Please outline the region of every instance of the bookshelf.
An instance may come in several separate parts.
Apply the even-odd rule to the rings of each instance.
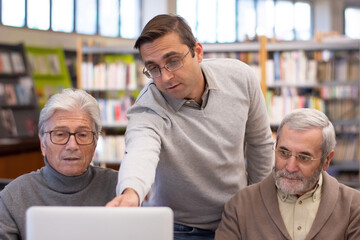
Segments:
[[[82,39],[79,37],[77,51],[77,87],[85,90],[94,96],[99,103],[103,126],[103,130],[98,142],[93,162],[98,165],[104,166],[113,165],[119,165],[124,154],[125,148],[124,135],[127,123],[126,113],[129,108],[134,102],[140,91],[148,80],[142,73],[143,66],[137,52],[131,46],[123,46],[109,47],[96,45],[92,40],[84,44]]]
[[[314,41],[279,43],[270,43],[266,45],[268,56],[265,69],[267,86],[266,99],[271,125],[275,131],[283,116],[295,108],[304,107],[311,107],[324,112],[333,123],[337,136],[337,144],[335,156],[328,171],[342,182],[353,187],[359,188],[360,179],[359,172],[360,152],[358,148],[360,138],[359,134],[360,118],[359,108],[360,102],[359,88],[360,84],[360,41],[342,38],[322,39],[322,42]]]
[[[36,95],[34,89],[34,85],[33,80],[29,72],[29,68],[25,56],[25,50],[23,44],[15,45],[0,44],[0,155],[5,155],[39,149],[39,143],[37,135],[37,127],[39,112]]]

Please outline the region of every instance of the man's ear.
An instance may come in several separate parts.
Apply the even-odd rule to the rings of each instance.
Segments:
[[[334,156],[335,152],[333,149],[324,161],[323,168],[324,172],[325,171],[329,168],[330,164],[331,161]]]
[[[42,141],[42,138],[39,137],[41,150],[43,156],[45,157],[46,155],[46,147],[45,142]]]
[[[194,49],[195,56],[197,59],[197,60],[199,63],[202,62],[203,58],[203,47],[200,42],[196,42],[196,43],[193,49]]]

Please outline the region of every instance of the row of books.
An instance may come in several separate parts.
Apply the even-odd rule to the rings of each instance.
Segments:
[[[320,97],[309,95],[305,95],[289,94],[283,93],[280,95],[276,95],[274,91],[268,90],[266,94],[266,104],[269,117],[271,124],[275,125],[280,124],[285,115],[289,113],[293,110],[297,108],[313,108],[325,112],[325,107],[324,100]]]
[[[356,85],[338,85],[336,86],[325,86],[320,88],[320,96],[324,99],[357,99],[358,97],[358,86]]]
[[[0,109],[0,117],[1,127],[3,130],[1,134],[0,135],[2,137],[11,137],[16,136],[18,135],[18,131],[16,125],[15,118],[12,109]]]
[[[285,52],[273,52],[273,58],[266,61],[266,79],[267,85],[272,85],[280,83],[295,84],[316,84],[316,78],[317,62],[314,60],[309,60],[306,56],[304,51],[293,51],[289,52],[285,51]]]
[[[142,73],[142,65],[135,61],[130,63],[126,63],[119,61],[114,63],[102,63],[94,64],[91,62],[83,62],[81,68],[81,80],[82,88],[88,90],[94,90],[98,89],[103,90],[132,90],[141,89],[146,83],[148,81]]]
[[[22,112],[19,110],[14,110],[10,108],[3,108],[5,109],[0,108],[0,138],[25,137],[23,136],[33,136],[37,134],[36,128],[37,120],[37,116],[32,116],[31,111],[26,112]]]
[[[93,161],[99,163],[120,163],[124,156],[125,148],[125,143],[124,136],[122,135],[118,135],[114,136],[100,136],[97,145],[94,156]]]
[[[324,51],[308,52],[299,50],[297,51],[277,51],[270,53],[266,63],[266,85],[271,86],[284,84],[293,85],[312,85],[324,82],[333,81],[341,82],[356,81],[360,79],[359,58],[359,53],[356,51]],[[255,71],[256,75],[260,78],[261,71],[259,64],[259,52],[240,52],[242,53],[232,52],[219,53],[205,53],[204,58],[236,58],[250,65]]]
[[[268,91],[266,96],[267,108],[269,117],[271,124],[279,124],[283,118],[286,114],[297,108],[314,108],[319,110],[323,112],[328,116],[331,121],[335,121],[354,120],[357,118],[357,113],[359,108],[358,103],[350,99],[340,100],[326,101],[319,97],[308,95],[301,96],[297,95],[292,96],[288,95],[287,96],[281,95],[274,95],[273,91]]]
[[[357,114],[359,108],[358,103],[352,100],[346,99],[347,100],[342,100],[326,101],[325,105],[326,107],[325,113],[332,121],[349,120],[353,120],[357,118],[356,114]]]
[[[22,55],[20,52],[14,51],[6,52],[8,51],[3,51],[1,52],[0,53],[0,74],[22,74],[26,72],[25,66]]]
[[[359,51],[323,51],[321,57],[318,61],[320,62],[319,71],[319,77],[320,81],[329,81],[333,80],[341,82],[351,81],[358,81],[360,76],[359,67],[360,62],[359,61]]]
[[[292,87],[268,88],[266,99],[269,116],[277,122],[288,112],[295,108],[308,107],[312,107],[323,111],[332,120],[354,120],[357,118],[356,114],[358,107],[358,85],[340,85],[338,86],[326,86],[318,88],[307,88]]]
[[[122,127],[126,126],[128,121],[126,115],[127,110],[129,109],[132,103],[131,98],[130,96],[125,96],[119,99],[97,99],[100,108],[101,118],[103,125],[106,126]]]
[[[267,85],[285,84],[310,85],[329,81],[342,82],[356,81],[360,78],[359,69],[359,53],[355,52],[331,52],[325,51],[322,53],[329,52],[323,56],[328,56],[321,59],[314,59],[313,53],[308,53],[304,51],[284,51],[282,52],[273,52],[273,58],[268,59],[266,63],[266,79]]]
[[[62,74],[59,57],[57,54],[51,53],[40,54],[28,52],[27,57],[29,64],[30,70],[33,74],[46,75],[58,75]]]
[[[0,82],[0,106],[7,106],[26,105],[30,104],[33,99],[33,92],[32,94],[33,85],[32,81],[30,77],[22,77],[18,79],[17,83],[12,83],[12,81],[2,82]]]
[[[269,86],[268,89],[272,91],[279,92],[284,92],[288,95],[302,95],[307,94],[318,95],[322,98],[327,100],[329,99],[333,99],[337,100],[342,99],[351,99],[355,100],[358,99],[358,91],[359,87],[357,83],[353,84],[337,84],[335,85],[331,84],[315,85],[310,86],[292,85],[287,85]]]
[[[345,161],[357,161],[359,158],[359,151],[358,146],[359,142],[359,137],[356,135],[346,135],[348,136],[339,137],[337,138],[336,151],[335,149],[334,161],[342,162]]]

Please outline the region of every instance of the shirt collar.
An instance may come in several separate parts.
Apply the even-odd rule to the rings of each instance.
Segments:
[[[203,73],[205,81],[205,89],[202,96],[202,100],[203,104],[202,103],[202,108],[204,108],[208,100],[208,98],[210,90],[214,89],[218,89],[218,87],[214,80],[211,76],[208,76],[203,70]],[[171,107],[176,111],[180,111],[178,110],[189,100],[183,99],[177,99],[170,96],[164,93],[162,93],[162,94]]]

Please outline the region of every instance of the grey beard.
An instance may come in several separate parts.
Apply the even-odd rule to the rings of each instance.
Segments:
[[[297,173],[290,173],[285,170],[278,170],[275,165],[273,169],[273,174],[277,188],[279,188],[283,193],[291,195],[301,195],[306,192],[309,191],[314,188],[315,185],[318,181],[320,174],[322,171],[322,163],[314,172],[312,176],[308,178],[303,177],[301,174]],[[291,179],[301,180],[301,184],[296,184],[296,186],[293,186],[290,182],[289,184],[286,180],[282,179],[282,177],[293,178]]]

